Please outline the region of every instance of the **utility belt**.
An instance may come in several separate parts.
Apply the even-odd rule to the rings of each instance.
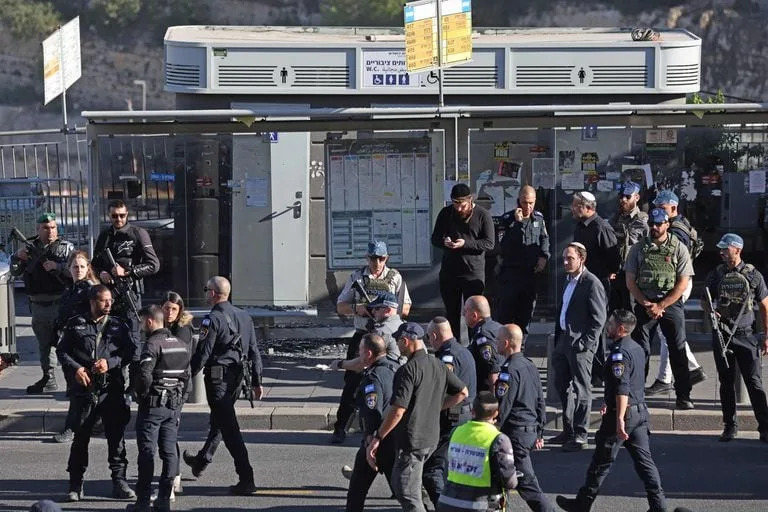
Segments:
[[[153,390],[152,394],[143,400],[142,405],[152,408],[166,407],[170,409],[176,409],[183,405],[183,400],[182,393],[178,389],[170,390],[165,389],[159,392]]]
[[[632,404],[627,406],[627,412],[635,412],[639,413],[648,409],[647,405],[644,403],[640,403],[642,404]],[[616,409],[614,408],[609,408],[606,412],[612,413],[616,413]]]
[[[512,431],[524,432],[531,433],[538,433],[539,429],[539,425],[510,425],[504,429],[508,429]]]
[[[232,371],[237,369],[237,365],[223,366],[225,365],[212,365],[204,367],[204,375],[212,379],[224,380],[227,374]]]

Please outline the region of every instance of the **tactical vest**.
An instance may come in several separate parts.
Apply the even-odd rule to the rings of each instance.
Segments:
[[[680,242],[676,236],[669,234],[666,242],[658,246],[648,237],[643,241],[642,252],[643,259],[637,272],[637,284],[639,289],[644,292],[649,291],[659,291],[665,294],[674,288],[677,278],[677,264],[676,251]]]
[[[750,282],[750,277],[755,268],[752,264],[744,264],[740,270],[730,269],[724,264],[717,266],[717,272],[721,277],[717,292],[718,290],[717,310],[723,320],[735,321],[742,310],[746,312],[751,311],[754,305],[754,296]]]
[[[176,391],[181,392],[183,383],[182,377],[187,370],[190,359],[188,348],[182,341],[173,336],[165,336],[159,344],[159,356],[155,367],[152,373],[153,381],[151,387],[154,393],[160,394],[163,391]]]
[[[396,278],[399,274],[398,270],[389,269],[381,279],[373,278],[369,275],[365,274],[367,267],[361,267],[360,272],[363,283],[363,287],[370,296],[376,295],[380,291],[387,291],[396,294],[396,287],[395,282]],[[358,301],[362,302],[363,298],[358,296]]]

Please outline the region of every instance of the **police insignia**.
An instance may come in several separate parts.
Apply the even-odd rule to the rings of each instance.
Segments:
[[[205,317],[202,321],[199,335],[199,339],[202,339],[206,337],[208,333],[210,324],[211,324],[211,321],[209,317]]]
[[[509,386],[506,382],[498,381],[497,380],[496,390],[496,394],[497,398],[501,398],[508,392]]]
[[[375,409],[377,404],[377,397],[376,393],[370,393],[366,395],[366,406],[370,409]]]
[[[491,347],[488,345],[484,345],[481,350],[481,354],[484,360],[488,361],[491,359],[492,355]]]
[[[614,363],[612,366],[612,370],[613,374],[616,378],[620,378],[623,376],[624,372],[624,363]]]

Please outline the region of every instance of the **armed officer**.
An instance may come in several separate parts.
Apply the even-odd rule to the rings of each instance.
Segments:
[[[264,392],[261,383],[262,365],[252,320],[248,313],[232,305],[228,300],[231,290],[230,282],[225,277],[215,276],[210,278],[205,287],[206,300],[213,310],[201,321],[200,338],[191,361],[191,377],[203,370],[207,398],[210,409],[210,427],[206,443],[195,457],[184,450],[183,457],[186,463],[191,466],[193,475],[197,478],[211,461],[221,439],[232,456],[239,479],[238,483],[230,487],[230,493],[237,495],[252,495],[256,490],[253,471],[235,413],[235,402],[239,395],[243,381],[250,375],[253,399],[259,400]]]
[[[118,314],[129,320],[135,344],[139,344],[139,321],[136,315],[141,307],[141,296],[144,291],[143,279],[158,272],[160,263],[147,231],[140,227],[128,223],[128,212],[126,204],[119,199],[109,203],[109,214],[111,221],[111,226],[100,233],[94,246],[93,265],[101,282],[111,286],[115,297],[114,314]],[[104,250],[109,248],[116,264],[113,268]]]
[[[537,277],[545,268],[550,257],[549,237],[542,213],[534,209],[536,198],[535,189],[528,184],[521,188],[518,200],[518,208],[502,215],[502,222],[506,225],[500,247],[499,297],[495,311],[497,319],[503,324],[512,323],[519,325],[525,334],[534,310],[536,299]]]
[[[469,349],[475,361],[477,389],[479,391],[492,390],[499,372],[499,359],[496,344],[496,334],[501,325],[492,319],[490,306],[487,299],[481,295],[476,295],[468,298],[464,304],[463,313],[470,337]]]
[[[423,474],[423,484],[432,502],[436,507],[438,498],[442,493],[447,476],[448,458],[448,448],[451,434],[455,428],[472,419],[471,405],[475,399],[477,386],[477,379],[474,359],[470,351],[459,343],[453,335],[449,321],[445,317],[437,316],[429,324],[426,331],[427,338],[434,351],[437,358],[467,386],[468,396],[463,401],[449,409],[442,410],[440,414],[440,426],[438,446],[425,462]]]
[[[137,358],[128,327],[123,320],[110,315],[112,302],[112,292],[104,285],[94,285],[89,290],[90,310],[87,315],[75,316],[67,322],[57,349],[57,355],[65,371],[74,376],[70,394],[71,405],[79,409],[82,420],[75,432],[68,463],[69,481],[69,491],[65,501],[76,502],[83,498],[83,479],[88,463],[88,446],[96,420],[102,419],[108,447],[108,460],[113,483],[112,496],[119,499],[133,499],[135,495],[126,482],[127,460],[124,439],[124,431],[130,419],[130,411],[124,392],[124,380],[122,368]]]
[[[381,422],[386,408],[392,396],[392,386],[394,375],[400,365],[397,357],[388,353],[384,339],[376,334],[365,334],[359,343],[359,356],[366,367],[356,394],[357,407],[363,435],[363,440],[356,456],[350,479],[346,507],[346,512],[362,512],[368,491],[378,473],[382,473],[389,482],[396,451],[393,441],[394,437],[390,437],[382,442],[383,449],[377,453],[378,472],[370,467],[366,460],[366,450]]]
[[[609,311],[616,309],[631,309],[630,293],[626,285],[625,275],[623,267],[626,260],[630,247],[645,237],[649,235],[648,214],[640,210],[637,205],[640,198],[641,186],[631,181],[623,183],[619,200],[619,208],[609,222],[613,228],[616,236],[620,256],[621,268],[611,281],[609,304]]]
[[[24,246],[11,256],[10,274],[14,276],[23,276],[25,287],[29,302],[32,319],[32,328],[38,343],[41,369],[43,374],[41,379],[26,388],[27,394],[35,394],[52,392],[58,389],[54,371],[56,364],[55,349],[57,337],[55,325],[61,297],[69,283],[69,274],[66,265],[68,257],[74,250],[73,244],[58,237],[56,217],[54,213],[44,213],[37,220],[37,235],[28,240],[30,246]]]
[[[496,381],[494,391],[499,403],[499,413],[498,424],[501,431],[511,439],[515,465],[520,473],[517,485],[518,494],[534,512],[554,512],[554,506],[542,491],[534,471],[530,455],[531,450],[540,450],[544,446],[543,433],[546,416],[546,409],[543,392],[537,368],[533,362],[522,354],[521,349],[523,336],[522,329],[513,323],[501,327],[497,335],[497,344],[499,352],[505,358]]]
[[[396,296],[396,313],[402,318],[407,317],[411,306],[411,300],[407,286],[399,272],[387,266],[389,257],[386,242],[374,239],[368,245],[366,260],[367,264],[350,275],[337,300],[337,311],[340,315],[353,316],[355,332],[348,344],[346,359],[352,359],[356,357],[360,340],[367,332],[372,332],[368,325],[372,317],[366,298],[361,292],[360,288],[365,291],[369,299],[374,299],[378,292],[390,292]],[[346,436],[346,427],[354,408],[354,392],[358,388],[361,376],[357,371],[346,371],[344,377],[344,386],[337,411],[337,416],[331,441],[335,443],[342,443]]]
[[[173,481],[179,463],[176,445],[184,389],[189,379],[190,352],[186,344],[164,327],[164,312],[159,306],[151,305],[140,310],[141,329],[147,336],[139,361],[139,371],[135,388],[139,406],[136,422],[136,430],[138,450],[138,479],[136,488],[137,500],[134,512],[150,512],[151,485],[154,471],[155,448],[158,447],[162,465],[157,498],[153,504],[156,511],[170,511],[170,499]]]
[[[596,447],[587,471],[585,484],[579,490],[576,498],[556,497],[557,504],[564,510],[571,512],[589,512],[603,482],[623,445],[632,458],[635,470],[643,482],[650,507],[648,512],[666,512],[667,508],[658,470],[651,456],[649,441],[649,415],[644,394],[644,379],[645,352],[630,336],[637,322],[636,316],[626,310],[615,310],[606,324],[606,334],[611,341],[605,364],[605,401],[601,409],[602,419],[595,439]]]
[[[760,442],[768,442],[768,407],[761,377],[760,353],[768,356],[768,334],[764,334],[758,339],[753,333],[754,315],[753,311],[754,301],[758,303],[763,327],[768,326],[768,291],[762,274],[752,265],[744,262],[740,257],[745,242],[738,234],[726,233],[717,244],[723,263],[709,273],[706,280],[706,285],[716,303],[715,307],[719,320],[719,327],[727,346],[722,348],[718,338],[713,335],[713,350],[720,383],[720,396],[725,428],[719,440],[725,443],[735,438],[738,433],[735,395],[736,375],[736,364],[740,369],[758,425]],[[708,300],[703,300],[704,307],[709,311]]]

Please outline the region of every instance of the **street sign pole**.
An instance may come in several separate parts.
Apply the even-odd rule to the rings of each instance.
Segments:
[[[70,153],[68,124],[67,115],[66,93],[67,91],[65,74],[62,69],[61,75],[62,97],[63,134],[65,143],[66,155],[63,161],[63,166],[64,176],[69,177],[69,161],[68,161]],[[64,65],[63,57],[64,55],[64,46],[63,31],[61,26],[58,26],[59,54],[62,59],[62,68]]]
[[[443,71],[442,67],[443,63],[442,34],[443,29],[442,24],[442,0],[437,0],[436,3],[437,29],[437,49],[438,71],[438,84],[439,104],[439,108],[444,108],[443,80]]]

